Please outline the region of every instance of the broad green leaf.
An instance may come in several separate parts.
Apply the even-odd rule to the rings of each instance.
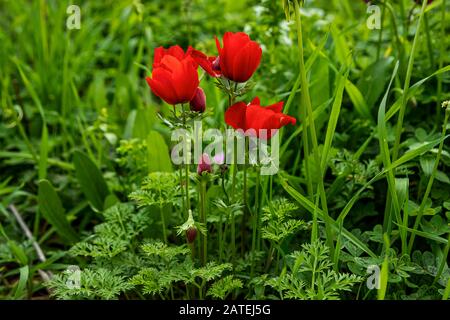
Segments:
[[[110,193],[105,199],[104,206],[104,210],[105,210],[111,207],[120,201],[114,193]]]
[[[362,72],[360,79],[357,84],[357,86],[364,97],[368,107],[371,108],[373,107],[380,97],[389,79],[389,72],[393,59],[392,57],[380,59],[369,66]]]
[[[422,220],[422,227],[423,231],[432,234],[439,236],[446,234],[450,232],[450,227],[444,219],[439,215],[433,215],[429,222],[425,219]]]
[[[73,159],[77,179],[81,187],[81,190],[88,200],[93,208],[98,211],[102,211],[104,208],[104,203],[106,198],[110,193],[108,189],[107,185],[100,171],[96,165],[88,156],[83,153],[79,151],[75,151]]]
[[[441,171],[437,170],[435,174],[435,179],[439,180],[441,182],[448,184],[450,184],[450,180],[447,174]]]
[[[132,136],[136,138],[146,139],[152,130],[152,126],[157,120],[156,112],[154,108],[146,108],[144,109],[139,109],[135,111],[136,113],[133,119],[129,121],[134,120],[134,124],[132,128]]]
[[[133,136],[133,129],[136,121],[136,117],[137,111],[138,110],[134,109],[130,111],[125,125],[123,137],[125,139],[131,139]]]
[[[397,178],[395,179],[395,183],[396,191],[400,207],[402,208],[408,199],[409,183],[409,178],[407,177],[405,178]]]
[[[348,60],[348,57],[351,55],[349,46],[347,41],[342,31],[338,29],[338,28],[334,23],[331,27],[331,31],[335,47],[335,50],[336,56],[338,60],[341,65],[346,65]]]
[[[148,155],[148,164],[149,172],[171,172],[173,171],[171,159],[169,155],[169,150],[161,134],[153,130],[149,132],[147,137]]]
[[[23,248],[17,244],[14,240],[9,240],[8,243],[9,248],[13,254],[16,258],[18,262],[22,265],[27,265],[28,263],[28,258]]]
[[[45,180],[41,180],[39,183],[38,200],[39,209],[42,214],[47,221],[54,227],[56,231],[61,237],[69,242],[73,242],[77,241],[78,237],[76,233],[72,228],[69,223],[64,209],[61,203],[61,201],[55,190],[49,181]]]
[[[373,119],[366,101],[365,100],[362,94],[356,86],[349,80],[347,80],[345,85],[345,89],[350,98],[355,109],[363,118],[369,119]]]
[[[432,173],[435,162],[435,158],[433,157],[428,156],[424,156],[420,158],[420,164],[422,169],[426,176],[430,176]]]

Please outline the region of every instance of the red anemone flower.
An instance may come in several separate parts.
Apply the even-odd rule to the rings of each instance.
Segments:
[[[155,49],[153,65],[153,69],[151,77],[147,77],[146,80],[153,93],[168,103],[172,105],[189,102],[193,99],[199,84],[198,72],[197,71],[198,65],[191,56],[192,48],[188,48],[186,54],[180,46],[173,46],[168,49],[160,47]]]
[[[209,57],[197,50],[192,50],[191,55],[204,70],[213,77],[217,77],[222,75],[228,79],[240,83],[248,81],[258,67],[260,63],[262,55],[262,50],[258,43],[251,40],[249,36],[245,33],[241,32],[234,33],[230,32],[226,32],[223,37],[223,49],[216,36],[216,43],[219,55],[216,57]]]
[[[256,132],[245,133],[248,135],[256,135],[257,137],[270,139],[276,131],[272,132],[272,130],[276,130],[288,124],[296,124],[296,119],[288,115],[282,113],[283,103],[282,101],[266,107],[260,105],[260,101],[258,97],[255,97],[248,105],[243,102],[236,103],[226,110],[225,115],[225,122],[235,129],[241,129],[245,131],[252,129]],[[266,130],[267,134],[265,136],[263,131],[259,130]]]

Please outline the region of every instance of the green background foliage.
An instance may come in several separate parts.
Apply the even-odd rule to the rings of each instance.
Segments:
[[[77,1],[81,9],[81,28],[70,30],[66,27],[68,0],[0,0],[0,299],[180,299],[184,298],[227,299],[447,299],[450,291],[450,270],[447,265],[450,242],[450,150],[447,139],[448,113],[440,105],[450,97],[449,0],[436,0],[426,8],[407,0],[372,1],[381,8],[382,29],[370,30],[367,26],[367,4],[354,0],[306,0],[301,12],[302,32],[297,31],[296,0],[275,1],[269,0],[133,0]],[[253,167],[248,183],[251,214],[235,199],[226,199],[232,189],[242,190],[245,181],[241,171],[234,186],[215,169],[206,191],[207,220],[200,221],[199,179],[193,165],[188,193],[199,238],[207,237],[208,263],[200,263],[182,233],[192,226],[185,211],[180,172],[170,162],[170,130],[161,119],[170,116],[171,108],[151,93],[144,79],[150,72],[153,50],[160,46],[192,46],[211,55],[216,54],[214,35],[220,37],[227,31],[246,31],[263,49],[262,63],[252,79],[252,89],[239,99],[249,101],[257,95],[267,105],[284,100],[284,112],[298,119],[297,125],[281,129],[280,174],[259,179]],[[208,99],[204,127],[223,129],[227,98],[207,75],[200,81]],[[365,284],[369,265],[381,267],[381,290],[369,290]],[[71,264],[81,267],[81,287],[66,286],[73,275],[67,269]],[[309,88],[311,112],[307,110],[305,87]],[[297,46],[299,33],[304,46]],[[253,239],[261,239],[252,247]]]

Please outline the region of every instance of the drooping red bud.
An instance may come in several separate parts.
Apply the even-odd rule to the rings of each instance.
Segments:
[[[194,242],[196,238],[197,234],[197,229],[193,226],[194,227],[190,227],[186,232],[186,234],[187,242],[190,243]]]
[[[196,91],[193,98],[190,102],[190,110],[193,111],[199,112],[201,113],[205,111],[206,107],[206,96],[202,88],[198,87],[196,90]]]
[[[205,172],[211,173],[212,171],[212,165],[211,161],[209,157],[205,152],[201,157],[199,163],[197,167],[197,173],[200,175],[202,175],[204,171]]]

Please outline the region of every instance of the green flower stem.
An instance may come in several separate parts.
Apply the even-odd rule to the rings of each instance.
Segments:
[[[186,185],[185,184],[186,190],[186,203],[187,211],[191,210],[190,209],[190,204],[189,187],[189,165],[187,162],[185,165],[185,169]]]
[[[218,233],[219,241],[219,260],[221,263],[223,256],[223,247],[224,235],[226,238],[227,230],[225,225],[225,230],[223,230],[223,225],[222,216],[220,216],[220,220],[218,224],[218,228],[219,234]],[[227,204],[230,204],[230,200],[227,192],[225,186],[225,176],[223,173],[221,179],[221,184],[222,190],[226,196]]]
[[[444,122],[441,135],[441,140],[436,158],[431,175],[428,181],[427,187],[421,203],[419,207],[418,214],[417,214],[413,229],[417,230],[421,221],[423,214],[424,208],[430,194],[434,180],[440,160],[443,148],[447,127],[448,119],[450,113],[447,108],[445,115]],[[408,247],[408,251],[410,254],[414,243],[415,233],[412,233],[410,239]]]
[[[232,186],[231,198],[233,202],[235,198],[236,187],[237,173],[237,147],[236,143],[233,143],[233,164],[231,165],[232,177]],[[231,223],[231,232],[230,230],[231,236],[230,235],[231,245],[232,264],[234,265],[235,260],[236,242],[235,235],[236,237],[236,230],[234,213],[231,218],[230,225]],[[235,98],[233,94],[229,93],[228,98],[228,107],[232,106],[234,102],[234,98]],[[231,89],[231,85],[230,83],[230,87]]]
[[[260,250],[260,222],[259,205],[260,173],[260,169],[258,166],[256,169],[255,202],[255,208],[253,216],[252,237],[252,246],[251,250],[252,254],[251,273],[251,278],[253,277],[255,264],[255,253]]]
[[[257,167],[256,172],[256,181],[255,200],[255,204],[256,224],[256,230],[257,234],[256,249],[258,251],[260,251],[261,245],[261,224],[260,203],[259,197],[260,189],[260,175],[261,177],[260,167]]]
[[[191,255],[192,261],[195,261],[195,241],[191,243],[189,243],[189,246],[191,251]]]
[[[241,253],[243,256],[245,249],[245,231],[246,226],[247,218],[250,212],[248,204],[248,177],[249,155],[249,138],[244,136],[245,142],[244,141],[245,149],[245,159],[243,167],[243,191],[242,195],[243,207],[243,212],[241,228]]]
[[[236,230],[234,213],[233,211],[231,214],[231,236],[231,249],[232,261],[233,267],[235,262],[236,244]]]
[[[219,250],[219,263],[223,262],[222,261],[223,255],[223,231],[222,216],[220,216],[220,220],[218,224],[218,232]]]
[[[159,206],[160,217],[161,217],[162,228],[164,243],[167,244],[168,242],[167,237],[166,226],[164,214],[162,206]]]
[[[244,211],[245,213],[248,212],[248,201],[247,196],[248,192],[247,187],[248,189],[248,180],[247,182],[248,174],[248,167],[249,141],[247,137],[244,137],[245,141],[245,162],[243,168],[243,179],[244,177],[243,186],[243,196],[242,194],[243,199]]]
[[[334,253],[334,238],[328,213],[328,209],[326,195],[323,182],[323,178],[320,159],[318,149],[318,144],[310,96],[309,91],[309,86],[306,71],[304,59],[302,27],[299,2],[299,0],[294,0],[297,35],[299,54],[299,63],[301,76],[302,100],[301,106],[306,109],[307,115],[309,122],[309,129],[313,147],[313,151],[314,161],[317,166],[317,171],[319,174],[318,184],[320,192],[321,202],[322,208],[324,212],[324,219],[326,232],[327,244],[330,250],[330,255],[333,261]],[[306,162],[308,162],[307,158],[310,154],[305,154]],[[312,189],[311,186],[307,187]],[[306,131],[306,127],[305,129],[302,131]],[[306,144],[306,141],[302,142]],[[310,184],[312,184],[311,180]]]
[[[183,177],[183,169],[181,165],[179,168],[179,180],[181,193],[184,194]],[[183,196],[181,203],[182,201],[182,211],[181,215],[182,219],[183,213],[188,212],[186,209],[187,205],[186,204],[186,200]],[[189,215],[188,213],[185,218],[186,220],[189,216]]]
[[[201,177],[200,186],[200,214],[201,220],[205,227],[207,227],[206,214],[206,183],[207,183],[204,179],[204,177]],[[202,235],[202,242],[203,246],[202,259],[203,265],[206,265],[207,257],[207,234]]]
[[[186,155],[185,162],[185,166],[184,164],[186,183],[185,182],[186,193],[185,191],[186,197],[186,210],[188,217],[189,215],[189,211],[191,208],[190,204],[189,185],[190,174],[189,173],[189,160]],[[182,113],[183,125],[185,129],[187,129],[186,116],[184,105],[182,105]],[[188,153],[190,151],[189,149]]]

